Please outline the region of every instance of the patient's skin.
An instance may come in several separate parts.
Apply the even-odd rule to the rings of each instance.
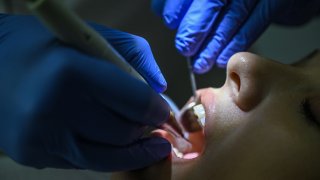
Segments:
[[[226,85],[218,89],[209,88],[200,90],[201,100],[206,109],[206,148],[204,154],[195,160],[179,162],[173,157],[147,169],[129,173],[117,173],[113,178],[136,179],[179,179],[183,180],[192,179],[218,179],[246,179],[320,179],[320,50],[293,65],[283,65],[250,53],[239,53],[233,56],[228,64]],[[305,101],[310,104],[309,108],[304,108]],[[309,115],[305,115],[305,109],[310,110]]]

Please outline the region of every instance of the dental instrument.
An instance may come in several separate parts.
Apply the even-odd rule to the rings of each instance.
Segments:
[[[194,100],[196,102],[198,97],[196,91],[197,89],[195,77],[192,69],[191,58],[192,57],[187,57],[188,71],[190,79],[192,91]]]

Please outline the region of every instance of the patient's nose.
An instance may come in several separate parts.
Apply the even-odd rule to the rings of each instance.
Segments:
[[[279,72],[278,64],[262,58],[256,55],[249,53],[238,53],[231,57],[227,67],[227,75],[226,86],[229,88],[232,98],[239,108],[245,111],[249,111],[258,105],[268,92],[268,90],[272,85],[272,77],[274,74]]]

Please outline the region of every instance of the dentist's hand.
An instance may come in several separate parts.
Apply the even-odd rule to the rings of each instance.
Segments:
[[[297,25],[306,22],[315,15],[320,13],[320,1],[316,0],[221,0],[153,0],[153,9],[163,18],[166,25],[170,28],[177,29],[177,33],[175,41],[176,47],[180,53],[186,56],[193,56],[194,62],[194,71],[198,73],[204,73],[210,70],[215,63],[220,67],[225,67],[228,60],[234,53],[245,50],[261,35],[271,22],[277,22],[283,24]]]
[[[169,115],[169,108],[165,101],[153,90],[147,85],[125,73],[112,64],[86,54],[61,42],[56,38],[32,16],[13,16],[0,14],[0,148],[13,159],[19,163],[40,168],[49,167],[90,169],[100,171],[130,170],[145,167],[166,157],[171,151],[171,145],[165,140],[158,137],[140,138],[144,135],[146,126],[160,126]],[[135,69],[142,74],[156,91],[161,92],[165,90],[166,83],[154,59],[148,43],[142,38],[126,33],[110,29],[100,25],[92,25],[98,32],[102,34]]]

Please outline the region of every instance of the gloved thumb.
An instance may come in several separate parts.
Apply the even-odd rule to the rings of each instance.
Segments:
[[[167,83],[161,72],[159,67],[157,64],[150,47],[148,43],[144,38],[127,33],[120,31],[108,28],[104,26],[92,23],[89,24],[106,39],[107,39],[110,44],[114,47],[125,60],[133,66],[148,83],[156,92],[161,92],[165,91],[167,87]]]

